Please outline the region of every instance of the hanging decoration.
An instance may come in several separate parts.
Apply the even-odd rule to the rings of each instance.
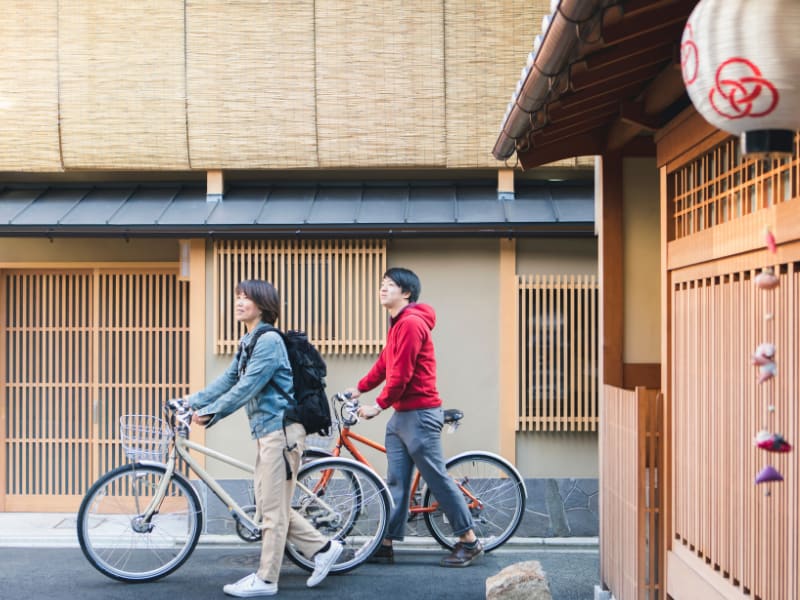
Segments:
[[[775,384],[769,384],[765,391],[765,401],[766,405],[765,426],[754,437],[753,444],[758,448],[771,453],[786,453],[792,450],[791,444],[778,433],[773,433],[766,425],[773,420],[775,412]],[[780,280],[772,267],[765,267],[754,279],[755,286],[766,294],[765,303],[766,310],[764,322],[764,337],[774,337],[773,309],[774,303],[774,290],[780,285]],[[759,373],[758,384],[767,383],[777,375],[776,358],[776,346],[771,342],[761,342],[751,356],[751,364],[758,366]],[[767,465],[756,475],[755,484],[783,481],[783,477],[777,469],[771,465]],[[771,230],[766,228],[764,242],[768,253],[773,255],[777,253],[777,243]],[[770,496],[769,485],[765,495]]]
[[[769,0],[763,3],[752,0],[701,0],[694,9],[685,26],[681,47],[681,62],[683,79],[689,96],[697,111],[712,125],[729,133],[740,136],[742,155],[770,158],[792,156],[795,131],[800,128],[800,39],[797,32],[800,27],[800,3],[796,0]]]

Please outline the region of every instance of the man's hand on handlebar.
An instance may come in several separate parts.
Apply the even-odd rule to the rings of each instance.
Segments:
[[[382,410],[377,404],[370,406],[360,406],[357,411],[358,416],[368,420],[373,418],[380,414]]]

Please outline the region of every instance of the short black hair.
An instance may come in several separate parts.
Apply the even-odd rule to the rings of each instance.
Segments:
[[[408,269],[399,267],[389,268],[382,277],[390,279],[401,288],[402,292],[410,292],[409,302],[416,302],[421,292],[421,283],[419,277],[412,271]]]
[[[242,294],[254,302],[261,312],[261,320],[272,325],[276,322],[280,315],[280,298],[278,292],[271,283],[261,280],[244,280],[237,285],[235,290],[237,295]]]

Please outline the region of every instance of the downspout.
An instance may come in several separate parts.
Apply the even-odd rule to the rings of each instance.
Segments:
[[[492,151],[493,156],[498,160],[505,160],[515,152],[517,140],[524,136],[532,126],[532,119],[535,113],[542,108],[551,90],[553,80],[567,68],[575,50],[581,42],[579,28],[593,17],[599,7],[609,3],[605,0],[553,0],[557,5],[552,12],[552,18],[520,90],[504,122],[499,136]]]

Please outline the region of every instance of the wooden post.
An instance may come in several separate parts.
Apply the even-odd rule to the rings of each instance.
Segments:
[[[596,201],[599,203],[599,244],[600,316],[601,348],[600,359],[602,384],[623,387],[623,314],[624,310],[623,291],[623,180],[622,157],[618,154],[611,154],[600,157],[600,194]]]
[[[500,239],[499,274],[499,370],[499,453],[514,464],[516,460],[516,432],[518,428],[517,398],[519,377],[518,366],[518,324],[516,266],[516,239]]]
[[[190,288],[189,307],[189,347],[188,351],[189,363],[189,384],[191,394],[205,387],[206,328],[207,307],[206,309],[206,245],[204,239],[193,239],[188,241],[189,247],[189,284]],[[192,427],[190,439],[198,443],[205,444],[205,427]],[[205,461],[204,455],[196,455],[197,459],[204,465]]]
[[[498,185],[497,189],[498,193],[498,199],[503,200],[513,200],[515,196],[514,177],[514,169],[510,168],[500,168],[498,171]]]
[[[7,421],[8,417],[7,413],[6,392],[6,362],[5,359],[0,362],[0,399],[3,399],[0,405],[0,512],[5,512],[6,508],[6,483],[7,479],[6,460],[6,441]],[[0,269],[0,331],[6,332],[8,324],[6,314],[6,274]],[[3,334],[3,338],[0,341],[0,350],[2,350],[2,356],[7,356],[8,349],[7,344],[7,336]]]
[[[224,175],[222,170],[209,170],[207,173],[207,201],[211,202],[221,200],[224,193]]]

